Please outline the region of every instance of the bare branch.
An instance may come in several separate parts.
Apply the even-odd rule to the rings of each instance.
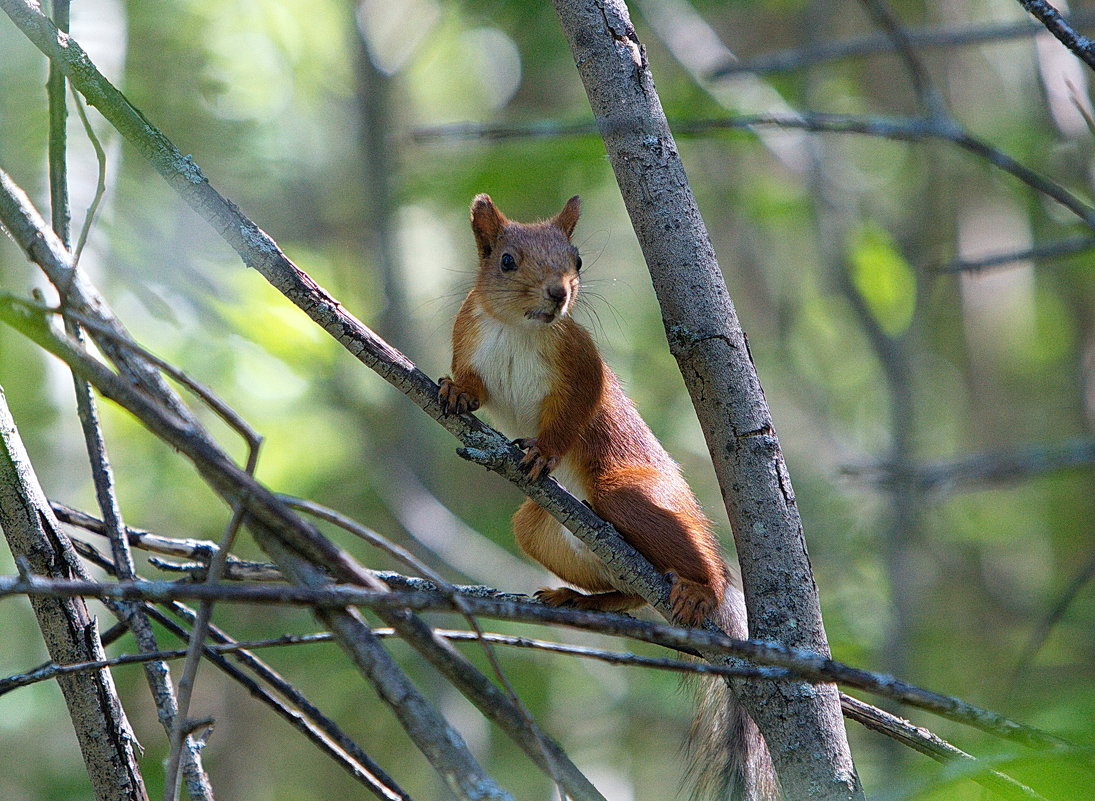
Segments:
[[[87,116],[82,98],[76,91],[72,90],[73,101],[84,128],[86,134],[95,152],[98,165],[98,173],[94,197],[90,204],[85,216],[85,220],[81,228],[77,243],[72,252],[74,266],[78,264],[89,234],[96,218],[99,206],[105,194],[106,188],[106,154]]]
[[[210,560],[219,547],[213,541],[182,538],[170,538],[132,527],[126,527],[126,533],[131,546],[150,552],[199,560],[200,564],[182,565],[159,562],[157,566],[163,569],[205,575]],[[229,553],[227,560],[225,578],[235,580],[286,580],[274,564],[245,561]],[[50,505],[54,513],[61,522],[78,527],[95,534],[107,536],[103,522],[88,514],[52,500]]]
[[[157,384],[147,391],[137,391],[132,384],[107,369],[75,343],[51,330],[41,313],[22,305],[19,312],[5,318],[41,344],[52,343],[55,355],[63,353],[70,367],[97,387],[107,397],[124,400],[123,404],[157,434],[180,449],[198,468],[200,474],[231,504],[246,499],[249,513],[248,524],[263,547],[275,554],[295,581],[314,585],[331,581],[330,573],[352,582],[370,584],[371,577],[309,525],[296,516],[238,466],[186,414],[182,417],[156,400],[174,394]],[[416,742],[459,797],[509,798],[483,771],[454,730],[429,705],[362,622],[348,611],[327,610],[320,613],[361,671],[372,681]],[[69,264],[68,255],[36,216],[24,194],[0,171],[0,218],[28,253],[50,263]]]
[[[974,454],[935,464],[907,465],[901,469],[889,463],[845,466],[842,470],[846,475],[865,478],[881,486],[889,486],[901,482],[913,484],[926,492],[948,492],[965,489],[977,489],[983,486],[1021,480],[1056,471],[1074,469],[1087,469],[1095,466],[1095,440],[1079,439],[1056,445],[1027,445],[1010,450]]]
[[[1074,214],[1089,227],[1095,228],[1095,209],[1059,183],[1038,173],[987,142],[970,134],[946,119],[923,117],[893,117],[800,112],[791,114],[773,114],[737,115],[720,118],[673,121],[671,128],[679,136],[707,135],[718,130],[742,130],[767,126],[798,129],[819,133],[850,134],[912,142],[947,141],[1008,173],[1032,189],[1052,199]],[[420,129],[413,134],[413,141],[424,142],[442,138],[489,139],[565,136],[588,136],[597,133],[593,124],[575,124],[566,125],[494,126],[459,124]]]
[[[1078,33],[1065,17],[1053,6],[1045,0],[1018,0],[1021,6],[1037,19],[1069,50],[1095,71],[1095,42],[1088,37]]]
[[[187,648],[119,655],[98,660],[61,664],[51,662],[29,671],[0,679],[0,696],[20,688],[68,674],[143,663],[156,660],[169,661],[184,658],[188,652]],[[252,650],[283,646],[334,642],[329,631],[315,634],[295,635],[286,634],[276,638],[248,641],[240,641],[229,644],[210,644],[204,647],[211,653],[228,654],[244,650]],[[385,636],[384,630],[378,630],[378,635]],[[388,636],[394,630],[388,629]]]
[[[1011,682],[1013,687],[1022,679],[1023,675],[1030,666],[1056,624],[1060,621],[1081,592],[1095,577],[1095,553],[1093,553],[1055,600],[1047,614],[1038,622],[1027,643],[1020,653]]]
[[[779,679],[787,677],[788,673],[784,668],[714,665],[702,662],[643,656],[627,652],[613,651],[513,635],[474,631],[437,628],[434,633],[450,642],[477,643],[481,640],[518,649],[539,651],[593,660],[615,665],[663,670],[681,673],[745,676]],[[184,658],[188,651],[184,648],[145,653],[123,654],[96,661],[66,664],[48,663],[32,670],[0,679],[0,696],[31,684],[51,680],[65,674],[97,670],[102,668],[139,664],[155,660],[171,661]],[[207,656],[215,654],[223,655],[268,648],[325,643],[333,643],[333,637],[328,631],[313,634],[297,635],[286,634],[275,638],[207,644],[203,648]],[[373,629],[375,635],[382,639],[397,637],[399,632],[389,626]]]
[[[88,455],[97,502],[103,514],[104,526],[110,542],[119,576],[124,579],[133,579],[135,571],[124,530],[120,506],[115,491],[114,477],[107,453],[96,402],[89,383],[73,372],[72,377],[81,427]],[[67,169],[66,79],[60,69],[52,62],[47,87],[50,107],[49,166],[52,227],[65,250],[70,250],[70,228]],[[167,666],[161,660],[145,663],[145,674],[161,723],[170,734],[181,730],[175,693]],[[188,792],[194,801],[211,800],[213,795],[208,776],[204,770],[199,746],[190,736],[180,734],[174,756],[177,765],[184,762]],[[155,635],[139,604],[126,605],[126,621],[143,651],[157,651],[158,647]],[[85,340],[82,325],[62,309],[65,329],[75,342],[83,346]],[[67,31],[69,16],[69,0],[56,0],[53,4],[54,19],[62,31]],[[77,278],[76,257],[72,257],[68,282],[55,285],[64,305],[67,301],[69,286]],[[100,160],[100,185],[102,181],[103,156],[101,149],[95,144]],[[80,237],[85,237],[91,221],[90,213]]]
[[[463,602],[477,617],[571,627],[616,636],[627,637],[689,653],[709,653],[740,657],[761,665],[785,668],[802,680],[813,683],[837,683],[900,701],[1030,747],[1055,748],[1071,745],[1064,739],[952,697],[920,688],[892,676],[855,668],[809,650],[756,640],[736,640],[716,631],[683,628],[636,619],[625,615],[553,607],[500,594],[490,598],[487,593],[463,597]],[[104,583],[76,580],[47,579],[36,576],[0,577],[0,597],[23,594],[48,597],[81,595],[162,603],[180,600],[214,600],[231,603],[310,606],[323,609],[359,606],[380,613],[400,610],[423,611],[445,611],[460,613],[451,600],[437,591],[419,590],[382,592],[346,585],[302,586],[262,584],[218,584],[154,581]]]
[[[165,775],[164,801],[175,801],[178,793],[179,771],[186,759],[186,754],[190,749],[187,742],[190,728],[189,711],[203,648],[209,629],[213,606],[212,600],[201,603],[191,630],[188,650],[178,685],[178,711],[169,734],[170,746]],[[242,524],[247,496],[245,492],[235,503],[231,517],[221,541],[208,566],[205,582],[216,584],[225,576],[228,553]],[[255,442],[249,450],[246,472],[253,477],[258,455],[259,442]],[[125,536],[120,533],[114,539],[125,541]]]
[[[872,55],[892,51],[895,46],[893,39],[885,34],[869,34],[844,40],[818,42],[805,49],[794,48],[774,51],[749,58],[725,63],[712,72],[708,77],[716,79],[744,72],[761,75],[773,72],[786,72],[808,68],[825,62],[852,57]],[[908,43],[918,48],[939,48],[974,45],[992,41],[1031,37],[1042,30],[1027,20],[1017,22],[995,22],[964,27],[948,26],[908,29],[907,34]],[[1075,27],[1087,27],[1095,24],[1095,9],[1079,9],[1068,18]]]
[[[937,272],[944,273],[977,272],[988,269],[1009,266],[1019,263],[1031,261],[1043,261],[1084,252],[1095,248],[1095,237],[1084,235],[1044,243],[1021,250],[986,255],[978,258],[956,259],[935,268]]]
[[[944,764],[962,762],[972,765],[978,765],[980,761],[925,729],[843,693],[841,699],[842,708],[846,716],[861,723],[866,727],[890,737]],[[978,772],[970,775],[970,779],[1004,798],[1014,801],[1046,801],[1041,795],[1011,777],[992,769],[982,767]]]

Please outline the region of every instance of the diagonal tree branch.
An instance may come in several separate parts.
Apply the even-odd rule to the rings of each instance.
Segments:
[[[157,435],[186,454],[209,484],[231,504],[244,503],[248,512],[247,525],[287,575],[308,586],[320,586],[334,579],[375,587],[377,580],[238,466],[212,440],[82,352],[74,342],[51,331],[40,311],[23,305],[21,314],[9,320],[97,387],[101,393],[127,408]],[[525,714],[466,659],[430,633],[429,627],[416,618],[395,612],[384,618],[492,720],[499,724],[547,774],[560,780],[575,800],[603,798],[567,757]],[[444,777],[468,781],[460,792],[473,795],[491,784],[466,750],[446,751],[446,743],[463,743],[458,736],[410,686],[405,676],[360,619],[348,611],[323,610],[319,612],[356,664],[373,681],[416,740],[435,761],[460,756],[460,766],[438,769]],[[39,258],[67,261],[68,255],[36,215],[23,193],[0,171],[0,218],[27,252]],[[506,463],[510,472],[527,481],[517,466],[516,450],[499,433],[479,424],[510,457]],[[476,449],[468,454],[489,462],[499,456],[496,451]],[[664,580],[635,552],[635,557],[647,566],[651,582],[665,586]],[[564,492],[553,479],[554,489],[591,516],[592,512]],[[362,326],[365,336],[387,350],[391,348]],[[436,410],[436,390],[428,396]],[[433,383],[412,366],[412,370],[428,383]],[[610,526],[607,533],[621,541]],[[35,249],[44,239],[48,247]]]
[[[1086,36],[1079,34],[1068,20],[1064,18],[1054,6],[1045,0],[1018,0],[1021,6],[1037,19],[1069,50],[1095,71],[1095,41]]]
[[[574,533],[654,607],[667,612],[670,587],[661,575],[611,527],[549,477],[532,484],[518,466],[522,455],[504,436],[471,415],[442,415],[437,398],[437,384],[398,351],[376,335],[282,253],[274,241],[232,203],[214,190],[191,158],[185,156],[104,78],[74,41],[56,31],[28,0],[0,0],[0,6],[43,53],[61,63],[71,82],[148,159],[167,182],[235,248],[246,265],[254,268],[361,362],[392,384],[463,443],[460,455],[498,473],[534,499]],[[325,558],[342,559],[310,526],[300,527],[296,517],[300,542],[322,563]],[[23,244],[33,258],[64,259],[47,247],[42,249],[33,230]]]
[[[202,655],[225,674],[242,685],[250,694],[286,720],[357,780],[384,801],[411,801],[396,783],[339,727],[279,674],[211,623],[207,634],[217,645],[202,644]],[[181,640],[193,642],[193,635],[182,625],[154,606],[144,605],[145,613]],[[113,575],[117,575],[116,564],[85,544],[82,548],[76,540],[77,548],[83,556]],[[198,616],[193,610],[178,602],[168,602],[165,607],[193,628]],[[280,638],[293,642],[333,641],[332,634],[326,633],[298,638]],[[231,650],[239,663],[253,671],[258,680],[254,679],[240,668],[230,663],[223,654]],[[171,655],[187,656],[192,651],[189,647]],[[7,691],[0,680],[0,692]],[[287,700],[288,704],[279,699],[275,693]]]

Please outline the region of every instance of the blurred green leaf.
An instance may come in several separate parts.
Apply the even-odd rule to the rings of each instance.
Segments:
[[[850,234],[849,253],[853,283],[877,321],[888,335],[897,336],[907,330],[915,310],[916,278],[912,268],[901,254],[891,236],[881,227],[872,223],[866,223]]]

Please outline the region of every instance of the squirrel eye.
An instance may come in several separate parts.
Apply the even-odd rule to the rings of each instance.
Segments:
[[[582,267],[583,263],[582,259],[580,255],[576,256],[575,269],[576,271],[580,271]]]
[[[510,272],[516,270],[517,266],[515,259],[510,253],[504,253],[501,258],[501,269],[505,272]]]

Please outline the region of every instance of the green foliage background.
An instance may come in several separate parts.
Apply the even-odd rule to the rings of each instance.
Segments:
[[[821,167],[794,169],[755,133],[717,133],[678,142],[767,390],[800,504],[835,657],[956,695],[1090,745],[1095,737],[1095,593],[1085,584],[1033,655],[1027,646],[1063,592],[1094,558],[1095,486],[1090,465],[1007,482],[922,489],[872,480],[878,462],[933,463],[988,451],[1091,440],[1095,421],[1095,280],[1090,253],[960,277],[935,272],[952,257],[1005,251],[1082,232],[1070,214],[953,146],[830,136],[801,143]],[[486,190],[515,219],[548,216],[574,193],[584,198],[577,239],[584,255],[586,295],[581,312],[650,424],[680,461],[730,549],[732,541],[698,427],[665,341],[655,300],[600,141],[595,136],[491,138],[417,135],[423,129],[454,122],[541,126],[589,121],[589,109],[553,13],[539,0],[369,2],[92,0],[74,4],[73,34],[109,78],[315,279],[433,376],[447,371],[449,325],[475,265],[465,212],[473,194]],[[255,274],[92,112],[109,154],[108,193],[82,264],[141,342],[217,391],[266,437],[258,475],[273,488],[328,503],[406,544],[409,506],[424,511],[402,478],[407,468],[473,530],[514,553],[507,520],[520,496],[454,455],[455,441],[320,332]],[[534,712],[613,801],[674,798],[690,704],[670,676],[523,652],[506,655],[506,670]],[[956,117],[974,132],[1086,197],[1091,196],[1092,134],[1054,95],[1064,80],[1045,51],[1022,40],[923,52],[929,70]],[[221,798],[356,798],[368,795],[241,690],[205,667],[193,711],[218,718],[205,755]],[[0,328],[0,380],[49,496],[92,511],[94,503],[67,375],[11,331]],[[228,515],[182,460],[106,403],[103,413],[127,522],[179,537],[217,537]],[[0,697],[0,797],[14,801],[86,798],[86,779],[59,691],[45,683]],[[332,645],[266,653],[419,799],[449,797],[391,717]],[[873,30],[856,3],[700,0],[693,5],[740,57]],[[6,19],[0,21],[0,164],[45,208],[45,61]],[[899,58],[882,54],[764,78],[793,108],[871,114],[914,114],[918,105]],[[848,724],[861,777],[872,797],[979,799],[978,787]],[[492,773],[521,798],[547,798],[548,786],[511,745],[399,644],[391,648],[463,733]],[[1090,799],[1095,775],[1078,760],[1049,760],[913,710],[900,711],[967,750],[1015,761],[1015,773],[1053,799]],[[670,120],[696,120],[754,108],[725,106],[680,63],[638,11],[633,9]],[[468,559],[464,535],[437,518],[412,525],[446,556],[410,543],[454,577],[523,592],[536,587],[498,562]],[[26,670],[46,658],[28,603],[0,602],[0,675]],[[156,793],[164,743],[138,667],[114,672],[145,753],[146,776]],[[893,7],[908,24],[955,25],[1022,17],[1017,5],[899,1]],[[313,629],[306,613],[221,606],[214,620],[243,639]],[[78,226],[95,182],[95,160],[72,115],[72,202]],[[0,291],[24,295],[44,281],[8,241],[0,241]],[[331,533],[370,566],[395,567],[373,552]],[[360,52],[355,23],[368,33],[371,63]],[[880,358],[878,342],[896,343],[898,362]]]

